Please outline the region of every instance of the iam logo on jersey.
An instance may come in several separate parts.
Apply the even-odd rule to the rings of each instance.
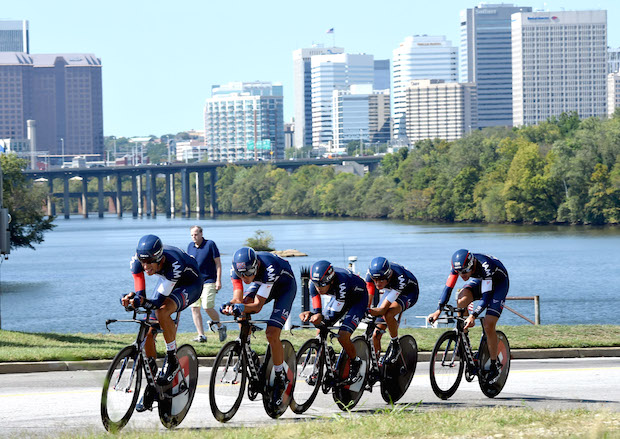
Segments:
[[[275,270],[273,266],[274,265],[269,265],[266,270],[267,274],[267,278],[268,282],[272,282],[275,280],[276,276]]]
[[[483,268],[485,272],[486,276],[491,276],[491,273],[490,268],[488,262],[484,262],[482,265]]]
[[[290,311],[288,310],[282,310],[282,318],[285,322],[287,320],[290,314]]]
[[[399,290],[401,291],[405,288],[406,284],[405,276],[403,275],[402,275],[398,277],[399,285]]]

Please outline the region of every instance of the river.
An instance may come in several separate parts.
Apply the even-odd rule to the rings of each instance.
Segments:
[[[372,257],[382,256],[405,266],[415,274],[420,284],[420,298],[415,307],[404,314],[404,326],[420,326],[424,321],[415,317],[426,315],[434,310],[450,269],[450,258],[455,249],[464,248],[498,257],[506,266],[510,276],[510,296],[541,296],[541,324],[618,324],[619,320],[614,307],[620,292],[614,280],[620,272],[617,259],[620,248],[620,228],[609,227],[455,224],[414,224],[384,220],[347,220],[343,219],[221,216],[215,219],[164,218],[118,218],[109,216],[103,219],[74,217],[56,220],[57,226],[36,249],[15,249],[0,266],[0,306],[2,329],[28,332],[105,333],[105,318],[122,318],[126,315],[119,303],[119,296],[134,287],[128,265],[140,236],[150,233],[160,236],[165,243],[186,249],[190,240],[190,225],[198,224],[203,227],[205,237],[215,241],[221,253],[223,269],[223,288],[218,295],[216,305],[231,299],[232,289],[228,274],[232,255],[258,228],[272,233],[276,249],[299,249],[309,257],[288,258],[298,277],[302,266],[309,266],[316,260],[327,259],[337,266],[346,267],[349,256],[357,256],[357,271],[364,273]],[[534,306],[532,301],[508,301],[507,305],[534,319]],[[524,320],[505,310],[499,324],[514,325],[527,324]],[[194,332],[190,313],[186,312],[181,317],[180,332]],[[300,310],[301,294],[297,294],[292,313],[295,321]],[[258,317],[266,317],[272,307],[269,303]],[[147,289],[152,288],[154,281],[147,278]],[[114,331],[122,330],[118,324]]]

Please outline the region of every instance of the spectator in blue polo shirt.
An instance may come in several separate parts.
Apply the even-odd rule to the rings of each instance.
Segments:
[[[202,306],[207,314],[212,319],[208,322],[210,327],[214,332],[214,327],[217,326],[220,341],[224,341],[227,336],[226,327],[220,323],[219,315],[214,308],[216,295],[222,286],[221,281],[221,270],[220,253],[214,241],[203,238],[203,230],[200,226],[196,225],[190,228],[192,242],[188,246],[187,253],[196,259],[204,282],[201,297],[191,305],[192,315],[198,334],[194,341],[201,342],[206,342],[207,339],[204,333],[202,317],[200,306]]]

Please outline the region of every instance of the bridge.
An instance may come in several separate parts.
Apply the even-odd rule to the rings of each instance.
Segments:
[[[233,164],[238,166],[249,167],[268,163],[291,172],[305,165],[340,165],[344,162],[354,162],[367,166],[371,171],[378,166],[383,156],[366,156],[362,157],[348,157],[309,159],[262,161],[242,161],[231,163],[223,162],[177,163],[165,165],[147,165],[80,168],[61,168],[46,170],[24,170],[25,177],[39,183],[47,183],[48,190],[47,203],[47,214],[56,216],[56,199],[62,199],[62,210],[66,219],[70,219],[71,207],[71,199],[78,199],[78,210],[86,219],[89,215],[88,199],[97,198],[98,217],[103,218],[106,208],[106,198],[108,202],[108,211],[115,213],[119,217],[123,216],[123,198],[131,197],[131,211],[133,217],[146,215],[152,217],[163,212],[168,218],[177,214],[175,198],[176,181],[180,180],[181,200],[180,214],[187,217],[193,212],[203,217],[207,209],[205,203],[205,174],[209,174],[209,203],[208,210],[211,215],[217,214],[217,201],[215,187],[218,169]],[[196,183],[195,210],[191,211],[190,180],[191,174],[195,174]],[[81,180],[81,191],[70,191],[69,184],[70,180]],[[96,178],[98,183],[97,192],[89,191],[88,182]],[[104,190],[104,181],[116,181],[114,190]],[[123,189],[123,182],[130,182],[130,190]],[[163,201],[158,202],[158,195],[163,191]]]

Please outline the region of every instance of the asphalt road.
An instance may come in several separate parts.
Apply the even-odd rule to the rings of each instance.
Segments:
[[[537,410],[548,409],[552,410],[582,408],[620,411],[620,357],[612,358],[513,360],[509,377],[503,392],[495,399],[486,398],[481,392],[476,380],[470,384],[463,380],[456,394],[446,402],[436,397],[431,389],[428,374],[428,363],[420,363],[409,390],[400,402],[415,405],[423,410],[460,407],[466,408],[492,406],[530,407]],[[53,437],[63,433],[104,431],[99,413],[101,388],[105,371],[74,371],[0,375],[0,437]],[[204,429],[224,426],[216,421],[211,414],[208,397],[209,368],[201,367],[199,373],[199,385],[192,407],[179,429]],[[265,414],[260,397],[252,403],[245,397],[237,414],[225,427],[261,424],[271,425],[275,422]],[[331,396],[320,393],[309,413],[299,416],[287,411],[282,418],[291,420],[297,418],[307,419],[339,412]],[[125,429],[163,429],[155,411],[135,414]],[[371,393],[365,393],[354,412],[362,413],[386,407],[377,388]]]

